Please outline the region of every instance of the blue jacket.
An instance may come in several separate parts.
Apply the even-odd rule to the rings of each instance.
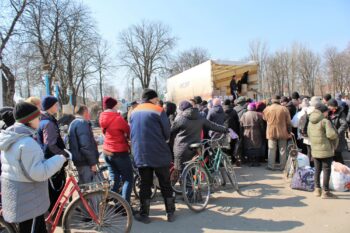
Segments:
[[[73,161],[76,166],[92,166],[97,164],[98,162],[99,155],[93,133],[89,122],[83,119],[78,117],[71,123],[69,129],[68,133],[69,143],[69,148],[73,156]]]
[[[135,163],[137,167],[165,167],[170,165],[172,157],[170,149],[166,141],[168,141],[170,137],[170,124],[166,114],[161,107],[155,105],[150,103],[143,103],[133,110],[130,121],[131,127],[131,134],[132,146]]]

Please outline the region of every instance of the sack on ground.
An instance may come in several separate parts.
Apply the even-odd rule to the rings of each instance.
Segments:
[[[306,191],[310,191],[310,192],[314,190],[314,176],[315,172],[313,168],[307,167],[303,167],[305,168],[298,168],[295,173],[292,179],[291,186],[292,189],[294,189]]]
[[[342,164],[337,162],[333,162],[332,164],[332,168],[329,186],[330,190],[341,192],[350,191],[350,168]],[[323,172],[321,172],[321,186],[323,186]]]
[[[297,157],[298,167],[299,168],[311,167],[310,166],[310,161],[308,156],[299,152]]]

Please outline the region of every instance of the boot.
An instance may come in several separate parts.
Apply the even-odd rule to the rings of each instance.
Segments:
[[[136,220],[145,224],[149,224],[151,221],[151,219],[149,217],[150,204],[151,200],[149,199],[144,199],[146,200],[141,200],[141,204],[139,213],[136,214],[135,217]]]
[[[321,188],[315,188],[314,193],[315,196],[317,197],[321,197],[322,192]]]
[[[329,191],[324,191],[322,194],[322,199],[337,199],[338,197]]]
[[[173,197],[169,198],[166,198],[164,199],[166,211],[167,221],[170,222],[174,222],[175,220],[175,208],[176,210],[175,205],[175,198]]]

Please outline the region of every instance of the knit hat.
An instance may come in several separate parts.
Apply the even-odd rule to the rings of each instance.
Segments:
[[[310,106],[315,107],[318,103],[322,103],[322,98],[318,96],[313,96],[315,97],[312,97],[310,102]]]
[[[300,96],[298,92],[293,92],[292,95],[292,99],[295,99],[296,100],[300,98]]]
[[[182,101],[180,104],[179,108],[181,111],[185,111],[185,110],[193,107],[190,102],[186,101]]]
[[[58,99],[56,97],[52,96],[47,96],[43,98],[42,101],[42,107],[43,111],[47,111],[48,110],[58,102]]]
[[[22,102],[16,105],[13,112],[14,117],[17,122],[24,124],[28,123],[36,118],[40,116],[40,112],[38,108],[30,103]]]
[[[118,104],[117,100],[111,97],[107,96],[103,98],[103,109],[112,109]]]
[[[201,104],[203,102],[201,97],[199,96],[195,96],[194,99],[196,103],[197,104]]]
[[[247,108],[249,111],[256,111],[256,103],[250,103]]]
[[[338,107],[338,101],[337,100],[332,98],[333,99],[330,99],[327,103],[328,106],[333,107]]]
[[[226,106],[230,106],[231,104],[231,100],[230,99],[226,99],[224,102],[225,107]]]
[[[267,105],[263,102],[259,102],[257,103],[256,104],[256,111],[261,112],[263,112],[265,110],[266,106]]]
[[[208,104],[208,103],[205,99],[203,102],[202,100],[201,106],[207,106]]]
[[[323,113],[328,111],[328,110],[327,106],[321,103],[317,103],[319,104],[316,104],[315,109],[321,111]]]
[[[13,108],[9,108],[11,109],[8,109],[4,111],[0,114],[0,119],[5,123],[7,127],[12,126],[15,122],[15,120],[13,114]]]
[[[157,98],[158,96],[157,92],[151,89],[144,89],[144,90],[142,94],[142,98],[144,101],[148,101],[152,99]]]

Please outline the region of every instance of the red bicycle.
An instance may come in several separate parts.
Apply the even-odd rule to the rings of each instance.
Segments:
[[[133,220],[131,208],[126,200],[122,198],[119,194],[110,191],[110,185],[108,180],[103,179],[102,182],[86,184],[79,186],[72,168],[72,162],[69,158],[67,169],[68,177],[66,184],[61,193],[54,207],[46,220],[49,232],[53,233],[58,225],[63,213],[62,224],[62,228],[65,233],[82,232],[130,232]],[[72,197],[76,198],[64,208]],[[11,224],[13,229],[17,229],[15,224]],[[71,159],[71,152],[67,151],[69,154]]]

